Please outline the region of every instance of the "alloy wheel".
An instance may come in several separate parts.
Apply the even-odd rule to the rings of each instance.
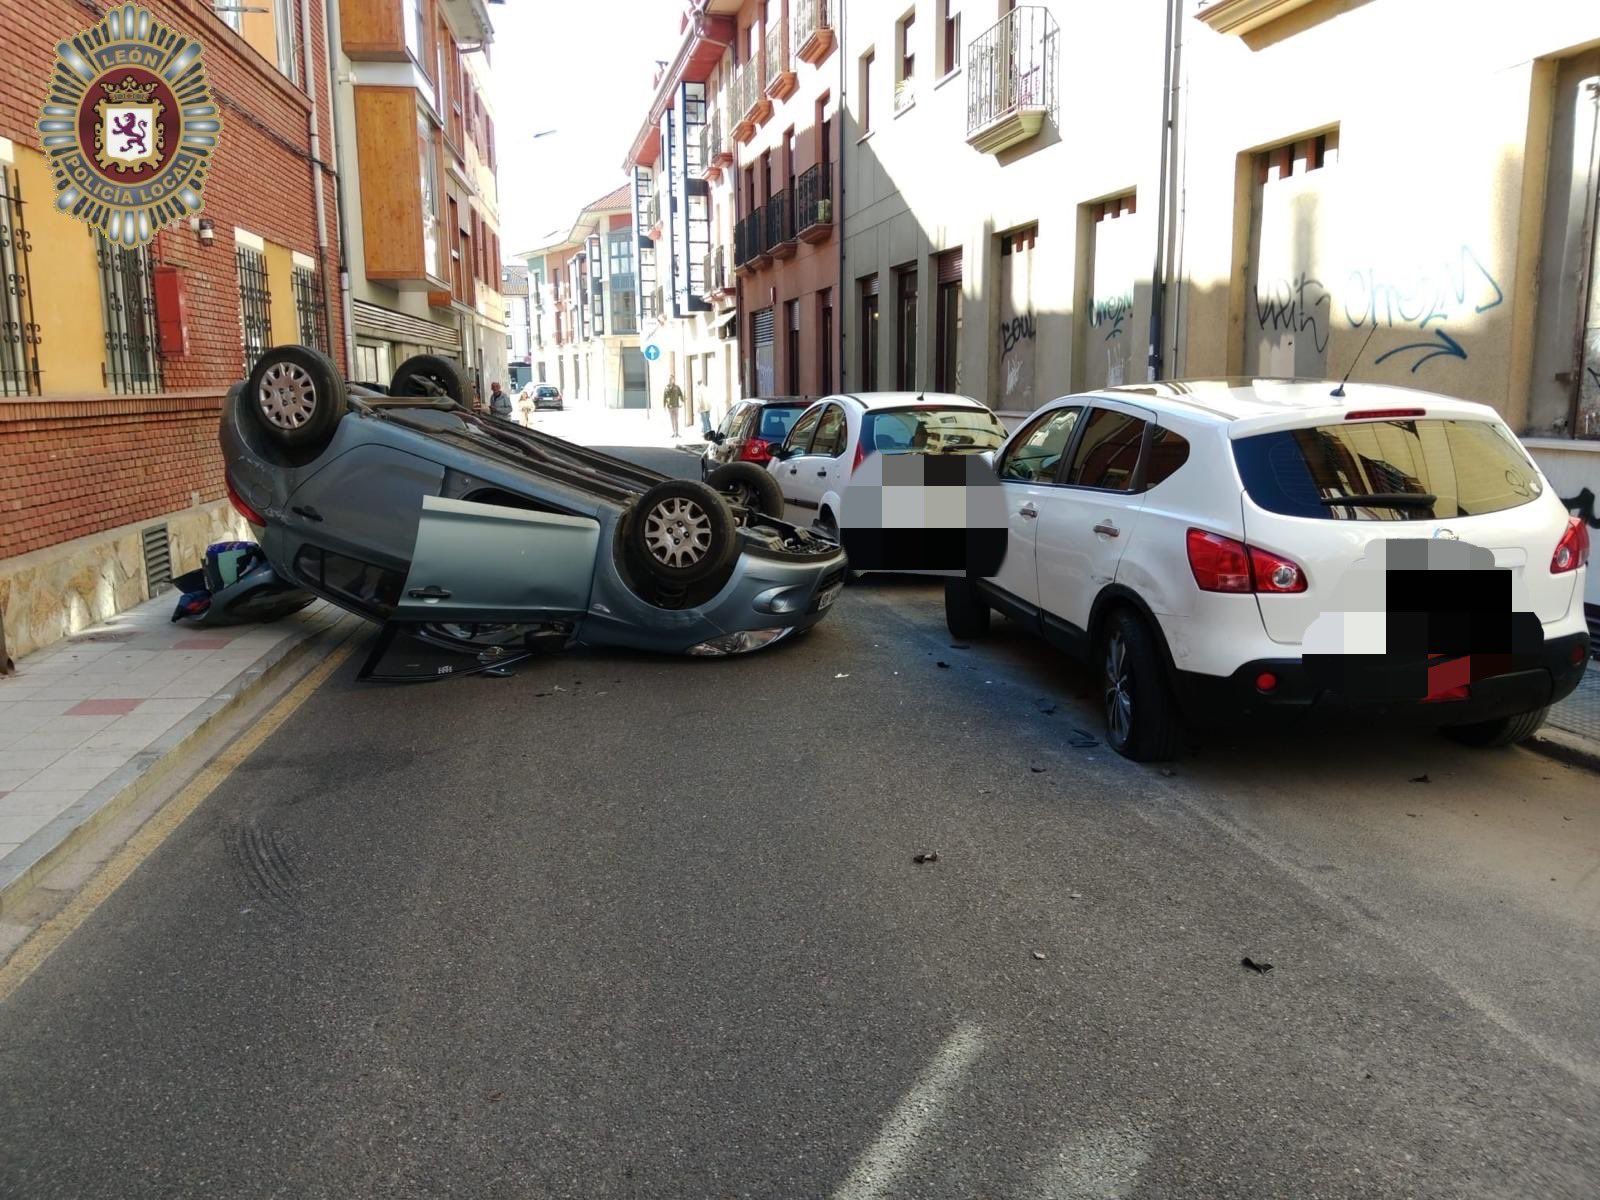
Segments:
[[[1126,642],[1120,632],[1113,632],[1107,642],[1104,669],[1104,704],[1107,726],[1115,744],[1126,744],[1131,733],[1134,700],[1133,683]]]
[[[289,362],[279,362],[270,366],[263,375],[258,391],[258,403],[265,418],[275,427],[287,430],[297,429],[305,425],[314,414],[316,405],[316,388],[310,375],[302,366]]]
[[[710,517],[696,502],[679,497],[662,500],[645,517],[645,540],[651,556],[666,566],[680,569],[692,566],[701,560],[710,549],[712,534]]]

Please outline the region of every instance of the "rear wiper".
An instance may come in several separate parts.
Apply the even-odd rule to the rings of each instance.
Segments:
[[[1344,496],[1325,497],[1319,502],[1325,506],[1350,506],[1357,505],[1381,507],[1432,507],[1437,501],[1438,497],[1434,494],[1422,493],[1369,493]]]

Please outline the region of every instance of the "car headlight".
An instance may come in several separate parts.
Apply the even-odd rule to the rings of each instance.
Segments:
[[[758,594],[752,601],[754,608],[760,612],[774,614],[785,614],[800,611],[805,605],[809,592],[809,585],[774,587]]]
[[[685,653],[695,656],[725,656],[750,652],[774,643],[792,632],[792,627],[742,631],[705,641],[689,648]]]

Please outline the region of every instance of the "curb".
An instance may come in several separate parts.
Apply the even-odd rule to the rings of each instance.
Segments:
[[[13,910],[53,869],[100,827],[121,815],[163,780],[188,763],[192,754],[220,725],[268,686],[288,674],[298,661],[312,655],[319,660],[368,624],[359,618],[336,612],[335,620],[298,638],[287,637],[266,652],[256,663],[242,671],[222,690],[14,850],[0,866],[0,919]]]
[[[1556,728],[1547,727],[1522,744],[1527,748],[1547,757],[1590,771],[1600,772],[1600,744]]]

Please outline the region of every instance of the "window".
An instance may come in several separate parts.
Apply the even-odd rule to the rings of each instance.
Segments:
[[[837,456],[845,452],[847,439],[847,422],[843,408],[836,404],[829,404],[823,411],[809,452],[814,455]]]
[[[1233,452],[1250,499],[1270,512],[1318,519],[1399,521],[1449,519],[1503,511],[1531,502],[1542,493],[1542,482],[1525,454],[1503,427],[1490,421],[1428,419],[1358,422],[1282,431],[1237,439]]]
[[[212,8],[216,15],[234,31],[242,33],[243,23],[243,5],[240,0],[212,0]]]
[[[1338,158],[1339,133],[1336,128],[1324,133],[1284,144],[1256,155],[1257,183],[1264,183],[1303,174],[1335,164]]]
[[[248,375],[262,354],[273,344],[270,316],[271,297],[264,253],[244,244],[235,246],[240,303],[244,370]]]
[[[806,452],[810,448],[813,433],[815,432],[823,412],[823,407],[817,407],[806,412],[792,427],[784,443],[785,450]]]
[[[424,269],[439,278],[446,274],[443,262],[439,225],[438,159],[435,128],[430,120],[418,112],[418,125],[424,253]]]
[[[879,298],[878,275],[873,275],[860,280],[861,298],[859,343],[861,390],[874,390],[877,384],[878,372],[878,338]]]
[[[786,395],[801,395],[799,364],[800,319],[800,304],[797,299],[786,302],[785,309],[786,345],[785,349]]]
[[[871,104],[873,69],[875,54],[873,50],[869,50],[860,57],[858,95],[859,125],[863,136],[871,132]]]
[[[945,76],[955,71],[959,67],[960,25],[961,18],[959,11],[952,11],[956,0],[939,0],[940,10],[942,15],[940,31],[942,40],[942,70]]]
[[[1048,413],[1034,422],[1032,427],[1015,441],[1000,465],[998,473],[1002,480],[1054,482],[1059,469],[1061,457],[1065,452],[1082,411],[1080,407],[1069,407]]]
[[[878,410],[866,414],[862,421],[861,444],[879,453],[938,453],[954,450],[992,450],[1002,445],[1006,437],[1006,429],[991,412],[982,408],[923,405],[914,408]]]
[[[1186,463],[1189,456],[1189,442],[1173,430],[1159,426],[1153,432],[1143,472],[1142,489],[1152,488],[1171,476]]]
[[[298,71],[300,56],[293,0],[272,0],[275,23],[275,38],[278,70],[293,84],[299,81]]]
[[[1146,423],[1137,417],[1099,407],[1093,409],[1075,453],[1065,482],[1074,486],[1124,492],[1132,490]]]
[[[30,288],[28,259],[30,243],[23,221],[23,206],[18,171],[0,164],[0,280],[10,281],[10,286],[0,286],[0,395],[36,394],[42,391],[37,349],[41,330],[35,321]]]
[[[961,391],[960,368],[960,347],[963,317],[962,268],[962,250],[956,249],[937,256],[933,262],[936,283],[935,344],[935,388],[940,391],[957,393]]]
[[[917,345],[917,275],[915,266],[896,269],[897,306],[896,345],[896,386],[902,390],[915,390],[917,373],[916,365]]]
[[[407,51],[426,75],[431,74],[431,63],[428,43],[427,0],[403,0],[404,10],[405,39]]]
[[[96,234],[96,255],[99,272],[105,334],[104,375],[106,388],[126,392],[149,393],[161,391],[162,381],[157,349],[150,254],[148,246],[132,250],[121,247]],[[247,371],[254,361],[250,359],[245,366]]]
[[[833,322],[832,289],[823,289],[818,294],[818,364],[817,391],[824,394],[833,390]]]
[[[914,38],[915,14],[914,10],[901,19],[897,28],[897,38],[899,58],[894,100],[894,108],[897,113],[910,106],[914,99],[914,83],[915,67]]]
[[[292,276],[298,328],[298,339],[301,344],[314,347],[326,353],[331,353],[331,344],[327,331],[325,297],[321,268],[298,266],[293,269]]]

